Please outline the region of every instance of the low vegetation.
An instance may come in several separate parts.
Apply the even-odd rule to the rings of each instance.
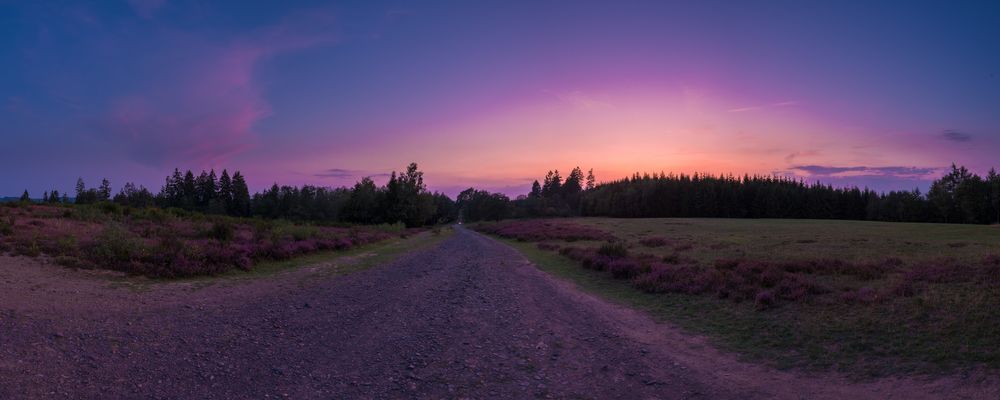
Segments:
[[[856,373],[881,374],[899,371],[932,371],[944,368],[1000,368],[1000,335],[995,334],[1000,318],[1000,230],[988,226],[799,220],[671,219],[582,219],[504,221],[476,225],[477,230],[506,238],[544,267],[688,328],[710,334],[728,348],[788,366],[839,367]]]
[[[363,226],[325,226],[296,224],[281,220],[248,219],[188,212],[176,209],[164,210],[157,208],[138,209],[110,203],[91,205],[35,205],[10,203],[0,207],[0,252],[35,257],[46,255],[63,265],[79,268],[101,268],[154,277],[181,277],[218,274],[234,270],[248,270],[261,261],[281,260],[321,251],[344,250],[384,240],[396,235],[406,235],[411,232],[403,224]]]

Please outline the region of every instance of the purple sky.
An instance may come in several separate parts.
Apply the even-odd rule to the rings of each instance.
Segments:
[[[208,2],[165,0],[30,2],[0,0],[0,195],[72,189],[78,175],[94,186],[104,176],[117,188],[129,180],[157,190],[172,169],[241,169],[255,191],[276,181],[285,184],[349,185],[364,175],[378,178],[418,161],[431,188],[453,194],[470,185],[519,195],[549,169],[593,168],[599,179],[616,179],[636,171],[782,174],[839,185],[867,186],[880,190],[923,188],[953,161],[980,173],[1000,163],[1000,2],[829,3],[807,2],[585,2],[581,1],[479,2]]]

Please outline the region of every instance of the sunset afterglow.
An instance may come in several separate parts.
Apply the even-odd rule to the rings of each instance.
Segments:
[[[860,8],[795,2],[750,3],[724,8],[709,4],[654,2],[638,5],[582,2],[357,4],[302,2],[245,7],[241,2],[132,1],[118,3],[88,2],[59,6],[31,2],[0,5],[3,24],[2,137],[3,195],[48,190],[39,183],[59,182],[68,191],[79,175],[91,183],[105,176],[118,185],[129,179],[157,190],[172,168],[243,170],[253,190],[275,183],[347,186],[364,176],[379,177],[414,160],[427,172],[429,187],[452,194],[473,185],[517,195],[550,169],[593,168],[600,180],[612,180],[638,172],[784,175],[833,184],[867,186],[881,190],[922,188],[954,161],[981,172],[995,163],[1000,131],[1000,54],[986,37],[999,37],[996,5],[909,4],[905,7]],[[14,174],[14,167],[30,164],[31,172]]]

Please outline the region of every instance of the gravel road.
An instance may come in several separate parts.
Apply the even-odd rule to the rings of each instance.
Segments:
[[[808,389],[784,388],[768,390],[760,385],[803,384],[796,380],[760,383],[752,374],[728,379],[727,367],[746,372],[735,360],[712,365],[718,355],[711,349],[698,350],[698,340],[682,340],[684,347],[664,338],[656,324],[635,313],[593,298],[538,271],[511,247],[459,227],[454,235],[432,248],[411,252],[390,263],[356,273],[308,280],[288,279],[179,293],[35,284],[42,276],[21,276],[9,257],[0,277],[8,281],[0,307],[0,398],[325,398],[455,398],[704,399],[797,397]],[[837,391],[812,393],[818,397],[839,398]],[[765,370],[752,370],[762,376],[776,377]]]

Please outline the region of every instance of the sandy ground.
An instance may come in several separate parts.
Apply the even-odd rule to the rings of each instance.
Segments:
[[[537,270],[515,250],[484,236],[459,228],[456,234],[434,248],[409,253],[390,263],[340,277],[320,273],[336,265],[315,265],[259,279],[164,283],[149,285],[120,284],[113,273],[68,270],[36,259],[0,257],[0,398],[463,398],[782,399],[851,399],[1000,398],[1000,380],[994,376],[885,379],[859,383],[834,374],[802,374],[740,362],[734,356],[717,351],[705,341],[632,310],[600,300]]]

